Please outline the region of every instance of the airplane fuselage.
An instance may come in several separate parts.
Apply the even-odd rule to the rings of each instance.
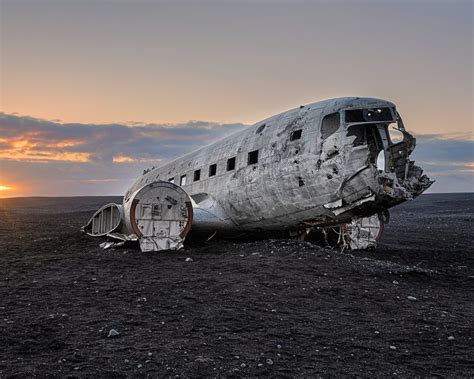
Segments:
[[[93,236],[107,236],[123,240],[138,240],[143,251],[181,248],[188,232],[210,236],[267,235],[273,234],[306,238],[322,229],[326,241],[327,227],[338,226],[338,240],[344,247],[361,248],[375,246],[388,219],[388,208],[405,201],[413,199],[427,189],[433,182],[409,158],[417,141],[406,130],[394,104],[380,99],[352,97],[333,99],[302,106],[269,118],[208,146],[204,147],[157,168],[146,171],[127,192],[121,204],[108,204],[97,211],[83,230]],[[399,141],[393,138],[392,129],[399,134]]]
[[[202,223],[193,225],[193,229],[223,230],[228,231],[297,230],[312,226],[338,224],[349,221],[356,216],[369,216],[416,196],[427,188],[430,182],[408,158],[415,140],[406,132],[393,104],[384,100],[368,98],[339,98],[303,106],[266,119],[211,145],[202,148],[146,173],[129,190],[124,200],[140,187],[155,181],[170,181],[180,186],[193,200],[193,208],[212,209],[207,212],[209,216]],[[402,129],[405,139],[397,144],[390,140],[389,125]],[[384,163],[376,165],[382,154]]]

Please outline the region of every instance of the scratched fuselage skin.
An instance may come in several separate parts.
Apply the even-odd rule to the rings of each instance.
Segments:
[[[393,118],[397,118],[395,105],[385,100],[355,97],[332,99],[303,106],[266,119],[211,145],[202,148],[148,172],[131,187],[124,199],[125,206],[128,195],[144,185],[156,181],[169,181],[172,177],[179,186],[181,177],[186,175],[186,183],[181,186],[193,200],[193,207],[198,217],[194,219],[192,230],[225,231],[226,234],[240,232],[299,230],[315,226],[325,226],[349,222],[354,217],[362,217],[384,212],[390,207],[417,196],[429,187],[432,182],[408,158],[415,145],[415,139],[403,130],[405,140],[397,144],[391,142],[387,130],[389,122],[345,123],[345,110],[390,108]],[[322,134],[323,117],[339,113],[340,120],[338,128]],[[383,150],[385,165],[378,168],[374,154],[375,148]],[[258,150],[258,163],[248,165],[248,153]],[[371,131],[362,133],[362,140],[357,142],[357,133],[349,133],[350,128]],[[227,160],[235,156],[235,169],[227,172]],[[209,165],[217,164],[216,174],[209,177]],[[199,180],[194,181],[195,170],[201,170]],[[403,129],[403,124],[400,119],[398,125]],[[294,138],[300,131],[300,138]]]

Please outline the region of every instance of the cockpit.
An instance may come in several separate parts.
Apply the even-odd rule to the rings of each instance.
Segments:
[[[346,123],[368,123],[386,121],[391,122],[395,122],[397,118],[395,110],[391,108],[387,107],[382,107],[380,108],[351,109],[349,110],[344,110],[345,120]]]

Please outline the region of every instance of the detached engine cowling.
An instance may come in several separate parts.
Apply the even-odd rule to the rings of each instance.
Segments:
[[[182,248],[184,239],[191,228],[193,217],[193,210],[190,197],[181,187],[169,182],[158,181],[144,185],[133,193],[128,193],[124,200],[123,205],[113,204],[108,204],[97,211],[82,230],[93,236],[107,236],[123,240],[139,240],[141,251],[176,250]],[[121,218],[120,222],[103,222],[111,214],[120,214]]]

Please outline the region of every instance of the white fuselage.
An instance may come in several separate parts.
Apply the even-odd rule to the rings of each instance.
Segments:
[[[402,191],[393,185],[394,180],[402,187],[408,176],[396,178],[394,166],[390,166],[393,143],[389,141],[387,127],[392,121],[372,123],[374,130],[378,130],[377,142],[367,142],[354,146],[355,136],[348,136],[348,128],[358,123],[345,122],[344,109],[390,108],[394,119],[397,118],[394,104],[383,100],[368,98],[342,98],[319,102],[288,111],[259,122],[222,140],[202,148],[146,173],[130,189],[124,199],[139,188],[154,181],[172,181],[183,188],[193,200],[193,208],[200,208],[210,216],[205,224],[207,228],[247,231],[272,230],[294,230],[317,225],[329,225],[347,221],[356,214],[370,215],[406,200],[410,195],[417,196],[417,189],[407,188]],[[377,168],[370,150],[374,143],[385,155],[386,167]],[[322,132],[322,119],[329,114],[340,118],[336,125],[328,116]],[[370,127],[369,122],[363,122],[365,126]],[[407,157],[407,171],[410,165]]]

